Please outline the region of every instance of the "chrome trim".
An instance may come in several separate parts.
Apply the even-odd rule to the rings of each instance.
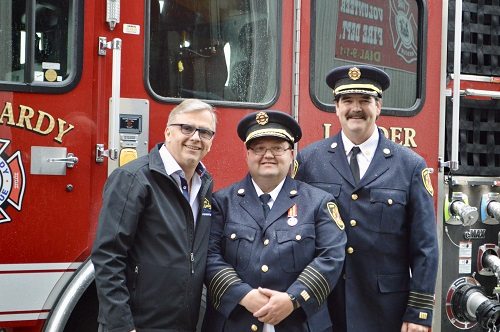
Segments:
[[[46,323],[44,330],[46,332],[58,332],[63,331],[66,324],[73,310],[80,299],[89,286],[94,280],[94,267],[89,258],[76,273],[63,292],[55,305],[52,309]]]

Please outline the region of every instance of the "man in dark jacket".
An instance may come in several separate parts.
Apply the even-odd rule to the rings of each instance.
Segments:
[[[165,131],[165,142],[154,147],[148,155],[131,162],[113,172],[106,183],[103,195],[103,205],[100,215],[99,224],[91,258],[95,268],[95,277],[99,301],[99,316],[100,330],[112,332],[195,331],[199,313],[210,225],[212,180],[200,160],[209,152],[215,132],[216,118],[211,106],[200,100],[186,100],[173,109],[169,117]]]
[[[434,290],[438,265],[438,250],[432,187],[428,170],[423,159],[411,150],[386,139],[375,123],[380,114],[382,93],[390,84],[389,76],[382,70],[369,66],[344,66],[332,70],[327,77],[327,83],[334,91],[336,110],[342,129],[338,135],[312,144],[299,153],[297,178],[333,194],[339,203],[340,214],[345,222],[348,239],[343,276],[332,293],[329,305],[335,332],[425,332],[431,326],[434,298]]]
[[[241,181],[214,194],[214,212],[207,263],[207,282],[209,305],[204,324],[205,332],[263,331],[268,332],[316,332],[331,331],[331,323],[326,304],[327,297],[339,277],[345,255],[346,238],[343,225],[333,196],[311,186],[293,179],[287,175],[293,160],[293,143],[300,139],[301,131],[297,122],[287,114],[275,110],[250,114],[243,118],[238,127],[239,137],[246,143],[249,174]]]

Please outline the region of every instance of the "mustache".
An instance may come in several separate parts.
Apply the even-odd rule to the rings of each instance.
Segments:
[[[362,111],[352,111],[348,113],[347,112],[346,117],[347,119],[356,118],[366,119],[366,114]]]

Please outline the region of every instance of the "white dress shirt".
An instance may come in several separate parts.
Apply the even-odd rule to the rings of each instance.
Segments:
[[[164,164],[165,169],[168,175],[172,177],[176,182],[178,186],[181,191],[183,190],[180,177],[183,177],[185,180],[185,173],[171,154],[163,144],[159,151],[161,157]],[[191,180],[191,187],[189,193],[189,202],[193,214],[195,226],[196,226],[197,219],[199,210],[199,203],[197,199],[198,194],[202,184],[201,176],[195,171]],[[204,165],[200,162],[200,163],[204,170]]]
[[[348,162],[352,153],[351,151],[354,146],[358,146],[360,149],[360,153],[358,153],[356,157],[359,165],[360,175],[360,180],[364,176],[372,160],[378,144],[379,138],[379,134],[377,126],[374,131],[370,137],[366,141],[359,145],[356,145],[349,140],[342,130],[341,135]]]

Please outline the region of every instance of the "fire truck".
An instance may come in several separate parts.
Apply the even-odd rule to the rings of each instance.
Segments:
[[[378,123],[387,137],[416,151],[427,160],[434,194],[441,254],[436,291],[433,331],[496,331],[500,324],[500,103],[500,5],[498,0],[311,0],[85,0],[1,0],[0,11],[0,331],[96,331],[97,298],[89,256],[95,234],[103,185],[112,170],[142,155],[162,139],[169,111],[185,98],[199,98],[215,106],[218,114],[217,132],[212,150],[204,161],[219,189],[243,177],[246,172],[244,149],[236,134],[236,124],[244,115],[257,110],[274,109],[294,115],[305,133],[297,149],[338,132],[339,128],[331,92],[324,82],[327,71],[338,65],[372,64],[384,69],[392,78]]]

